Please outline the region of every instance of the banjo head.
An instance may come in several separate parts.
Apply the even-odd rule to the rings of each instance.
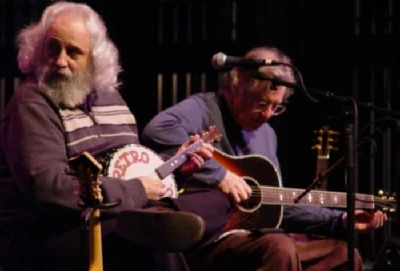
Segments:
[[[160,156],[150,149],[137,144],[130,144],[116,150],[106,155],[103,162],[104,168],[103,175],[108,177],[119,178],[123,180],[127,180],[143,176],[147,176],[155,174],[155,169],[164,163]],[[166,186],[167,190],[166,194],[163,197],[177,198],[178,194],[176,183],[173,175],[171,174],[161,181]]]

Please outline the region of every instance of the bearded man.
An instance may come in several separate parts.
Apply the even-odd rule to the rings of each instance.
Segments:
[[[139,143],[135,118],[118,92],[118,75],[121,70],[117,48],[108,37],[105,25],[100,17],[89,5],[58,1],[45,9],[39,22],[28,26],[20,32],[17,39],[19,68],[27,76],[8,103],[0,122],[0,270],[88,270],[86,244],[81,242],[80,230],[82,209],[78,205],[78,174],[69,161],[85,152],[99,159],[108,153],[127,145]],[[104,174],[98,177],[103,203],[122,201],[116,208],[104,209],[101,216],[102,238],[102,252],[95,257],[104,257],[104,270],[121,270],[128,266],[134,270],[161,270],[160,266],[172,270],[185,270],[187,266],[179,252],[189,248],[202,238],[205,228],[203,219],[191,213],[180,212],[173,199],[159,200],[168,190],[158,179],[150,176],[134,177],[123,180]],[[178,169],[187,174],[201,167],[205,159],[210,159],[213,149],[208,143],[189,153],[188,160]],[[121,226],[116,219],[122,211],[129,211],[133,222],[127,226]],[[183,148],[200,138],[195,135]],[[179,231],[179,238],[171,238],[175,231]],[[172,227],[166,227],[162,222],[170,223]],[[122,230],[116,230],[116,222]]]

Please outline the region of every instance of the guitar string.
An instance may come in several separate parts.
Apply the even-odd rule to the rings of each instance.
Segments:
[[[287,199],[286,200],[282,200],[282,202],[287,202],[291,200],[294,200],[296,197],[290,194],[285,193],[283,194],[281,193],[279,194],[272,192],[268,193],[253,193],[250,198],[276,198],[280,196],[286,197]],[[343,197],[342,196],[338,198],[312,196],[314,197],[307,197],[301,200],[300,202],[317,202],[321,203],[321,199],[324,201],[337,202],[337,204],[346,202],[346,200],[348,200]],[[397,206],[395,200],[386,200],[388,201],[382,200],[367,200],[360,198],[355,198],[356,201],[368,204],[373,204],[381,206]]]
[[[321,198],[326,202],[336,202],[336,206],[345,204],[347,195],[337,195],[337,193],[344,193],[342,192],[331,192],[329,191],[321,193],[326,196],[319,197],[321,195],[317,189],[311,192],[318,194],[310,198],[311,197],[307,197],[302,200],[301,203],[314,203],[320,205],[325,205],[321,202]],[[282,201],[284,203],[290,202],[290,201],[295,199],[296,195],[297,194],[293,194],[293,191],[282,191],[280,192],[274,191],[273,187],[271,187],[272,192],[267,189],[269,188],[263,188],[255,190],[252,194],[250,198],[255,198],[260,199],[264,197],[267,198],[275,198],[281,196],[288,198]],[[393,203],[389,200],[381,200],[377,199],[373,200],[367,200],[359,197],[355,197],[355,200],[362,203],[371,204],[385,208],[386,207],[396,208],[398,206],[393,198]],[[364,195],[364,197],[373,197],[375,196],[369,195]],[[254,188],[259,188],[254,186],[250,186]]]
[[[260,189],[258,186],[253,186],[249,185],[253,190],[252,195],[258,196],[267,195],[267,196],[282,195],[296,196],[296,193],[303,191],[300,189],[294,189],[290,191],[275,191],[280,189],[281,188],[271,187],[264,187]],[[317,196],[323,196],[323,198],[330,198],[335,197],[342,198],[348,196],[346,195],[338,195],[338,193],[344,193],[346,192],[341,192],[327,191],[321,192],[317,190],[311,190],[312,195],[313,194],[317,194],[314,198],[321,198]],[[367,200],[359,197],[355,197],[356,200],[362,201],[368,203],[384,203],[389,202],[391,201],[396,202],[395,198],[386,200],[382,199]],[[375,197],[377,196],[369,195],[363,195],[363,197]],[[292,193],[295,192],[295,194]]]
[[[293,199],[295,198],[297,194],[293,194],[293,193],[289,191],[285,192],[281,192],[271,191],[268,192],[264,190],[265,191],[253,191],[251,195],[251,197],[256,197],[260,198],[264,196],[265,197],[276,197],[283,196],[288,198]],[[329,200],[335,199],[336,200],[344,200],[346,197],[346,195],[338,195],[334,196],[335,192],[329,193],[324,192],[324,196],[322,196],[316,191],[314,192],[318,194],[311,197],[311,200],[314,199],[318,200],[322,198],[322,199]],[[367,200],[356,196],[355,200],[366,203],[385,204],[385,203],[389,204],[391,202],[396,203],[395,199],[391,200],[381,200],[377,199],[373,200]],[[310,197],[306,197],[305,196],[304,201],[310,200]],[[371,195],[367,195],[364,197],[374,197]]]

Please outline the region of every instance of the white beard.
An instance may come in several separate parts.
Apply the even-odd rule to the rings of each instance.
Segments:
[[[42,66],[38,71],[38,83],[43,92],[49,96],[52,101],[58,105],[62,105],[68,108],[73,108],[84,103],[88,94],[91,92],[90,73],[88,69],[83,70],[75,74],[74,74],[67,68],[61,69],[56,72],[65,76],[68,78],[59,79],[57,78],[52,78],[52,74],[48,72],[51,70],[46,66]]]

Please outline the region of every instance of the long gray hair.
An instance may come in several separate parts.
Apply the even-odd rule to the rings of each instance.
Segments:
[[[16,39],[17,45],[19,50],[18,55],[18,66],[22,73],[27,74],[36,72],[42,60],[42,47],[45,33],[57,16],[65,12],[72,12],[79,15],[85,20],[87,29],[90,34],[91,56],[93,65],[93,69],[91,87],[98,91],[116,91],[119,85],[118,75],[121,71],[121,67],[119,63],[119,54],[117,49],[113,42],[109,39],[106,27],[101,17],[88,5],[61,1],[63,2],[57,2],[49,6],[45,9],[39,22],[32,24],[21,30]]]

